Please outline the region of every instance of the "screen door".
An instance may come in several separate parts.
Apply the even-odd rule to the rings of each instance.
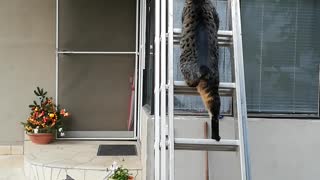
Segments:
[[[135,114],[137,101],[135,84],[137,76],[138,46],[137,36],[138,32],[137,8],[138,2],[134,0],[57,0],[57,7],[57,100],[60,105],[70,111],[71,115],[71,119],[66,122],[65,138],[96,139],[113,138],[117,139],[124,138],[136,138],[136,118]]]

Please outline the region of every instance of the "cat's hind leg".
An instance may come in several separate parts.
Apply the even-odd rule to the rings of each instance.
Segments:
[[[210,109],[209,110],[211,114],[211,125],[212,133],[211,135],[212,139],[216,139],[214,140],[220,141],[219,128],[219,123],[220,105],[220,97],[217,93],[216,95],[213,95],[213,99],[209,104]]]
[[[184,62],[186,63],[181,63],[180,66],[181,71],[184,77],[185,82],[186,82],[189,87],[194,87],[198,86],[199,83],[201,78],[201,73],[200,73],[198,65],[196,63],[188,62]]]
[[[220,103],[220,97],[218,91],[218,87],[215,87],[214,82],[210,79],[204,79],[206,80],[201,79],[197,87],[197,89],[201,97],[203,102],[207,109],[210,116],[211,122],[211,138],[217,140],[215,141],[220,141],[219,128],[219,123]]]

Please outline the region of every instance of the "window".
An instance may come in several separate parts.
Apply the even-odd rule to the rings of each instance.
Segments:
[[[241,6],[244,58],[247,100],[248,111],[254,113],[271,113],[318,114],[319,109],[318,105],[319,99],[319,74],[320,52],[320,38],[319,34],[320,30],[320,1],[316,0],[241,0]]]

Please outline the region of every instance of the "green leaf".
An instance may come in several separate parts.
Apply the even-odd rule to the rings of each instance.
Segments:
[[[36,91],[35,89],[34,92],[38,97],[39,95]]]
[[[37,90],[40,95],[41,93],[39,86],[38,88],[37,86]]]
[[[41,95],[43,95],[43,89],[42,87],[40,93],[41,91]]]

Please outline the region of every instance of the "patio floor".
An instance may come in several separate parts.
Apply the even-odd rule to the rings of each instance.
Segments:
[[[139,147],[137,145],[138,152],[138,156],[97,156],[97,151],[100,144],[138,144],[135,142],[113,141],[59,141],[46,145],[36,145],[29,141],[26,141],[24,147],[25,151],[24,162],[24,167],[26,176],[33,180],[48,179],[66,179],[67,175],[77,180],[96,179],[105,179],[109,172],[107,170],[112,164],[115,161],[124,167],[129,169],[133,176],[136,176],[135,180],[141,180],[141,163],[139,151]]]
[[[26,180],[23,169],[23,155],[4,155],[0,156],[0,180]]]

